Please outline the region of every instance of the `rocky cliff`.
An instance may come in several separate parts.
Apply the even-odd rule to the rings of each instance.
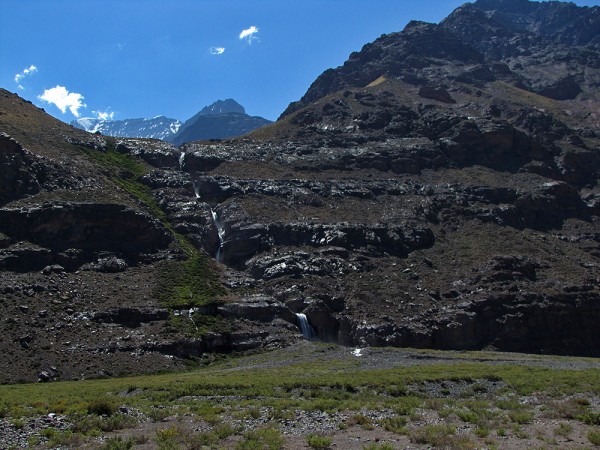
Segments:
[[[0,256],[4,318],[1,323],[6,380],[45,376],[69,378],[179,367],[184,359],[205,358],[212,351],[244,350],[288,345],[301,337],[295,313],[305,313],[319,340],[353,346],[386,345],[456,349],[494,349],[524,352],[599,356],[600,282],[600,135],[598,85],[597,8],[580,8],[560,3],[490,0],[462,6],[439,25],[412,21],[403,32],[386,35],[353,54],[343,66],[325,72],[277,122],[240,139],[175,146],[154,141],[103,138],[66,128],[14,95],[2,91],[0,122],[3,170],[0,185]]]

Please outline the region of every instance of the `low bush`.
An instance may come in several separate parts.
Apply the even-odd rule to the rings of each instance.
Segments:
[[[272,428],[262,428],[264,429],[252,430],[244,433],[243,440],[237,443],[235,447],[236,450],[278,450],[282,447],[284,440],[279,430]]]
[[[330,448],[333,440],[331,437],[317,434],[310,433],[306,438],[307,443],[311,448],[315,449],[319,449],[321,450]]]
[[[87,409],[89,413],[99,415],[105,415],[109,416],[113,414],[117,411],[117,406],[115,402],[111,399],[107,397],[100,397],[90,401],[88,404]]]
[[[600,446],[600,430],[593,430],[588,432],[588,439],[592,444],[596,446]]]

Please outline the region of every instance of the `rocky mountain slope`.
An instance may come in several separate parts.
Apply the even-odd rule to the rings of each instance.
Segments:
[[[296,314],[305,314],[317,339],[353,346],[405,346],[450,349],[481,349],[599,356],[600,282],[600,137],[598,85],[600,62],[595,18],[600,8],[579,8],[560,3],[490,0],[462,6],[439,25],[412,22],[402,32],[386,35],[353,54],[344,65],[321,74],[300,101],[291,105],[277,122],[236,140],[185,144],[178,149],[164,142],[99,137],[66,127],[5,90],[0,97],[0,124],[3,165],[0,182],[0,288],[3,296],[2,343],[4,380],[83,377],[180,367],[185,359],[206,357],[207,352],[256,349],[288,345],[301,337]]]

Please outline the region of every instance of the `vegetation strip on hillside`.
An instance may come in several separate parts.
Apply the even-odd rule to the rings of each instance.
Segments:
[[[160,263],[160,277],[157,282],[154,294],[160,303],[171,309],[191,308],[213,304],[220,304],[225,291],[215,267],[211,265],[211,261],[204,252],[200,251],[184,236],[174,230],[166,214],[157,204],[149,187],[140,182],[140,178],[151,169],[145,163],[126,154],[118,152],[113,139],[108,138],[108,149],[104,152],[81,148],[88,156],[100,164],[108,173],[109,178],[126,192],[138,201],[171,232],[185,257],[178,261],[164,261]],[[229,326],[225,319],[195,312],[196,326],[192,327],[189,320],[182,320],[172,315],[170,322],[174,328],[187,330],[191,334],[202,334],[207,331],[227,331]]]

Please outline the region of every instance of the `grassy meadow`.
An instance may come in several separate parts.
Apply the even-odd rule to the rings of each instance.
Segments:
[[[47,427],[28,439],[31,448],[150,448],[169,449],[224,448],[247,449],[280,448],[329,448],[346,433],[380,436],[353,448],[400,448],[402,441],[415,446],[453,448],[509,448],[502,444],[504,439],[532,441],[539,447],[561,448],[561,442],[575,435],[584,437],[589,448],[598,445],[600,384],[600,371],[596,368],[561,369],[537,364],[535,358],[516,363],[506,362],[493,354],[463,353],[451,361],[369,368],[361,358],[332,358],[328,355],[335,345],[315,344],[298,350],[282,350],[245,357],[228,357],[210,365],[185,372],[123,378],[0,386],[0,416],[17,428],[24,428],[29,419],[54,413],[61,416],[69,425],[65,431]],[[413,351],[413,357],[442,357],[444,352]],[[321,421],[304,429],[294,427],[304,420],[310,424],[317,415]],[[558,361],[582,361],[593,365],[594,360],[559,358]],[[329,427],[320,427],[325,421]]]

